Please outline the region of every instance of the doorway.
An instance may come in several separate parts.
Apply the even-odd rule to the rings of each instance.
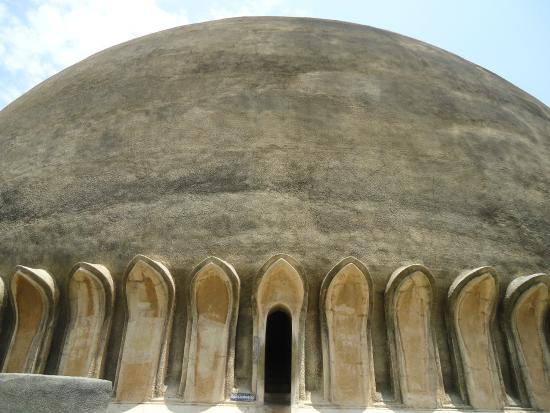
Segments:
[[[290,316],[284,311],[277,310],[271,313],[267,316],[265,347],[265,387],[264,392],[266,396],[266,401],[270,400],[275,401],[290,400],[291,384],[292,334],[292,325]]]

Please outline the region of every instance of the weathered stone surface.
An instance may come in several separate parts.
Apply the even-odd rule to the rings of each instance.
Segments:
[[[544,410],[550,410],[550,356],[549,345],[547,337],[549,333],[547,321],[549,315],[550,301],[550,277],[544,273],[516,278],[507,288],[504,304],[505,308],[504,319],[508,345],[516,379],[521,397],[534,408]]]
[[[160,396],[165,392],[164,380],[174,309],[175,286],[171,274],[165,266],[144,256],[138,255],[130,262],[126,273],[123,293],[126,299],[127,309],[127,314],[115,385],[116,399],[120,401],[143,402]]]
[[[98,262],[109,268],[120,292],[126,263],[138,252],[169,264],[185,303],[188,274],[206,257],[214,255],[232,263],[241,278],[242,295],[239,314],[235,364],[236,388],[251,390],[254,280],[261,264],[280,251],[293,255],[303,266],[310,287],[305,339],[304,386],[314,401],[323,398],[323,369],[319,320],[319,285],[332,266],[350,253],[369,265],[373,283],[372,337],[376,385],[387,400],[393,396],[382,298],[389,274],[400,265],[419,261],[432,269],[436,282],[436,303],[442,303],[458,270],[488,263],[501,274],[501,288],[518,274],[541,272],[548,267],[549,256],[550,108],[489,71],[436,47],[393,33],[364,26],[325,20],[263,17],[230,19],[176,28],[131,41],[92,56],[44,82],[0,112],[0,273],[5,282],[17,263],[48,269],[62,287],[75,261]],[[167,373],[168,395],[175,397],[179,389],[185,342],[186,304],[177,305],[175,318],[182,327],[174,331]],[[116,304],[105,377],[114,380],[124,324],[125,305]],[[440,307],[436,313],[443,379],[451,392],[458,390]],[[6,309],[2,341],[7,335],[14,310]],[[54,349],[47,373],[56,373],[59,348]],[[62,343],[65,325],[54,330],[54,343]],[[61,312],[68,314],[67,304],[61,302]],[[499,348],[504,372],[506,356]]]
[[[388,324],[388,335],[393,375],[394,389],[404,405],[411,408],[432,409],[442,406],[444,393],[438,352],[433,321],[434,302],[433,277],[427,269],[420,265],[409,265],[398,269],[391,276],[385,292],[386,319]]]
[[[369,319],[372,307],[372,283],[367,269],[362,263],[351,257],[343,260],[330,271],[325,278],[321,287],[320,304],[320,312],[322,327],[323,353],[324,389],[325,397],[334,404],[352,406],[366,406],[372,403],[375,390],[372,354],[371,333]]]
[[[41,269],[34,269],[18,265],[11,279],[10,288],[10,294],[12,305],[15,315],[15,323],[2,371],[6,373],[39,373],[43,372],[48,356],[57,315],[58,291],[54,280],[49,273]]]
[[[105,353],[111,326],[114,303],[114,285],[109,270],[102,265],[83,263],[79,263],[71,270],[68,293],[70,316],[58,371],[58,375],[100,378],[102,373]]]
[[[210,257],[204,261],[196,268],[190,285],[189,308],[189,316],[186,346],[184,354],[184,362],[180,392],[184,394],[185,401],[194,402],[217,403],[229,398],[233,385],[235,340],[237,318],[238,313],[240,282],[235,270],[228,264],[214,257]]]
[[[37,412],[46,413],[103,413],[107,412],[112,389],[111,381],[87,378],[58,376],[50,376],[35,374],[10,374],[0,373],[0,411],[8,413],[33,413]]]
[[[453,348],[453,355],[456,360],[459,385],[463,396],[477,410],[499,410],[504,408],[505,402],[505,393],[493,334],[495,313],[498,299],[498,282],[495,270],[489,267],[482,267],[465,273],[454,281],[449,290],[448,301],[448,320]]]
[[[263,266],[258,275],[254,300],[253,353],[252,390],[256,395],[257,401],[261,403],[264,401],[266,329],[268,315],[276,310],[282,310],[290,316],[292,329],[291,362],[291,381],[290,402],[294,405],[305,398],[304,379],[304,350],[305,320],[307,308],[307,284],[303,275],[299,272],[297,263],[291,256],[278,255],[273,257]]]

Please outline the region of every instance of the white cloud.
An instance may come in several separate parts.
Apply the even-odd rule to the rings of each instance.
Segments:
[[[94,53],[111,46],[139,36],[187,23],[188,19],[184,10],[179,10],[170,12],[163,9],[156,0],[33,0],[22,18],[9,13],[5,5],[0,4],[0,75],[4,74],[2,84],[6,82],[6,77],[13,77],[14,82],[27,88],[48,77],[67,66],[73,64]],[[0,104],[9,102],[6,98],[16,93],[17,88],[12,85],[6,85],[1,87]]]

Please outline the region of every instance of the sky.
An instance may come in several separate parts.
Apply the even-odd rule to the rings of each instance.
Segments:
[[[271,15],[304,16],[341,20],[383,28],[427,42],[456,54],[501,76],[550,106],[550,0],[356,0],[325,1],[321,0],[224,0],[0,0],[0,109],[48,77],[98,51],[133,38],[176,26],[228,17],[251,15]]]

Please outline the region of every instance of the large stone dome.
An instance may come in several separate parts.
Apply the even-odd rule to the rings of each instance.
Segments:
[[[549,227],[550,109],[491,72],[432,46],[393,33],[359,25],[323,20],[282,18],[240,18],[186,26],[143,37],[101,52],[47,80],[4,109],[0,114],[1,174],[0,244],[2,273],[9,272],[17,262],[47,265],[65,272],[76,259],[100,260],[118,268],[138,251],[160,256],[175,266],[191,265],[207,255],[219,255],[239,266],[255,267],[275,252],[289,252],[314,272],[323,273],[336,259],[352,253],[385,273],[401,261],[420,260],[443,273],[479,263],[492,263],[505,275],[544,268],[548,265]]]
[[[1,172],[1,265],[3,274],[19,262],[54,266],[64,272],[76,259],[100,260],[118,268],[138,251],[160,256],[175,266],[188,266],[207,255],[220,255],[238,266],[255,267],[275,252],[289,252],[314,272],[323,273],[334,260],[353,253],[385,273],[401,261],[419,260],[444,273],[475,264],[492,263],[504,274],[544,269],[548,264],[549,227],[550,109],[491,72],[432,46],[393,33],[359,25],[323,20],[282,18],[240,18],[187,26],[143,37],[101,52],[49,79],[4,109],[0,114]]]
[[[375,288],[374,312],[383,313],[382,295],[391,272],[411,262],[426,264],[434,276],[442,309],[447,288],[462,269],[493,265],[504,284],[518,275],[548,270],[550,246],[550,108],[491,72],[436,47],[394,33],[360,25],[316,19],[267,17],[229,19],[180,27],[146,36],[105,50],[57,74],[0,111],[0,271],[6,282],[17,264],[48,269],[63,291],[70,268],[78,261],[100,263],[110,269],[117,285],[128,262],[139,252],[167,264],[175,278],[178,300],[174,324],[185,325],[185,297],[189,271],[207,256],[217,256],[233,265],[242,282],[239,332],[250,333],[253,278],[265,262],[276,253],[288,253],[301,265],[310,288],[306,345],[319,350],[316,316],[321,280],[342,257],[355,256],[368,266]],[[376,380],[390,382],[384,354],[385,334],[382,314],[374,318]],[[179,377],[185,331],[175,328],[168,382]],[[249,340],[237,347],[236,381],[250,376]],[[441,352],[444,382],[453,382],[449,355]],[[115,376],[117,340],[109,354],[107,378]],[[313,355],[305,361],[307,372],[319,372],[321,356]],[[306,390],[321,388],[317,373],[306,377]],[[122,325],[124,307],[117,303],[114,325]],[[61,341],[61,328],[54,338],[54,348]]]

